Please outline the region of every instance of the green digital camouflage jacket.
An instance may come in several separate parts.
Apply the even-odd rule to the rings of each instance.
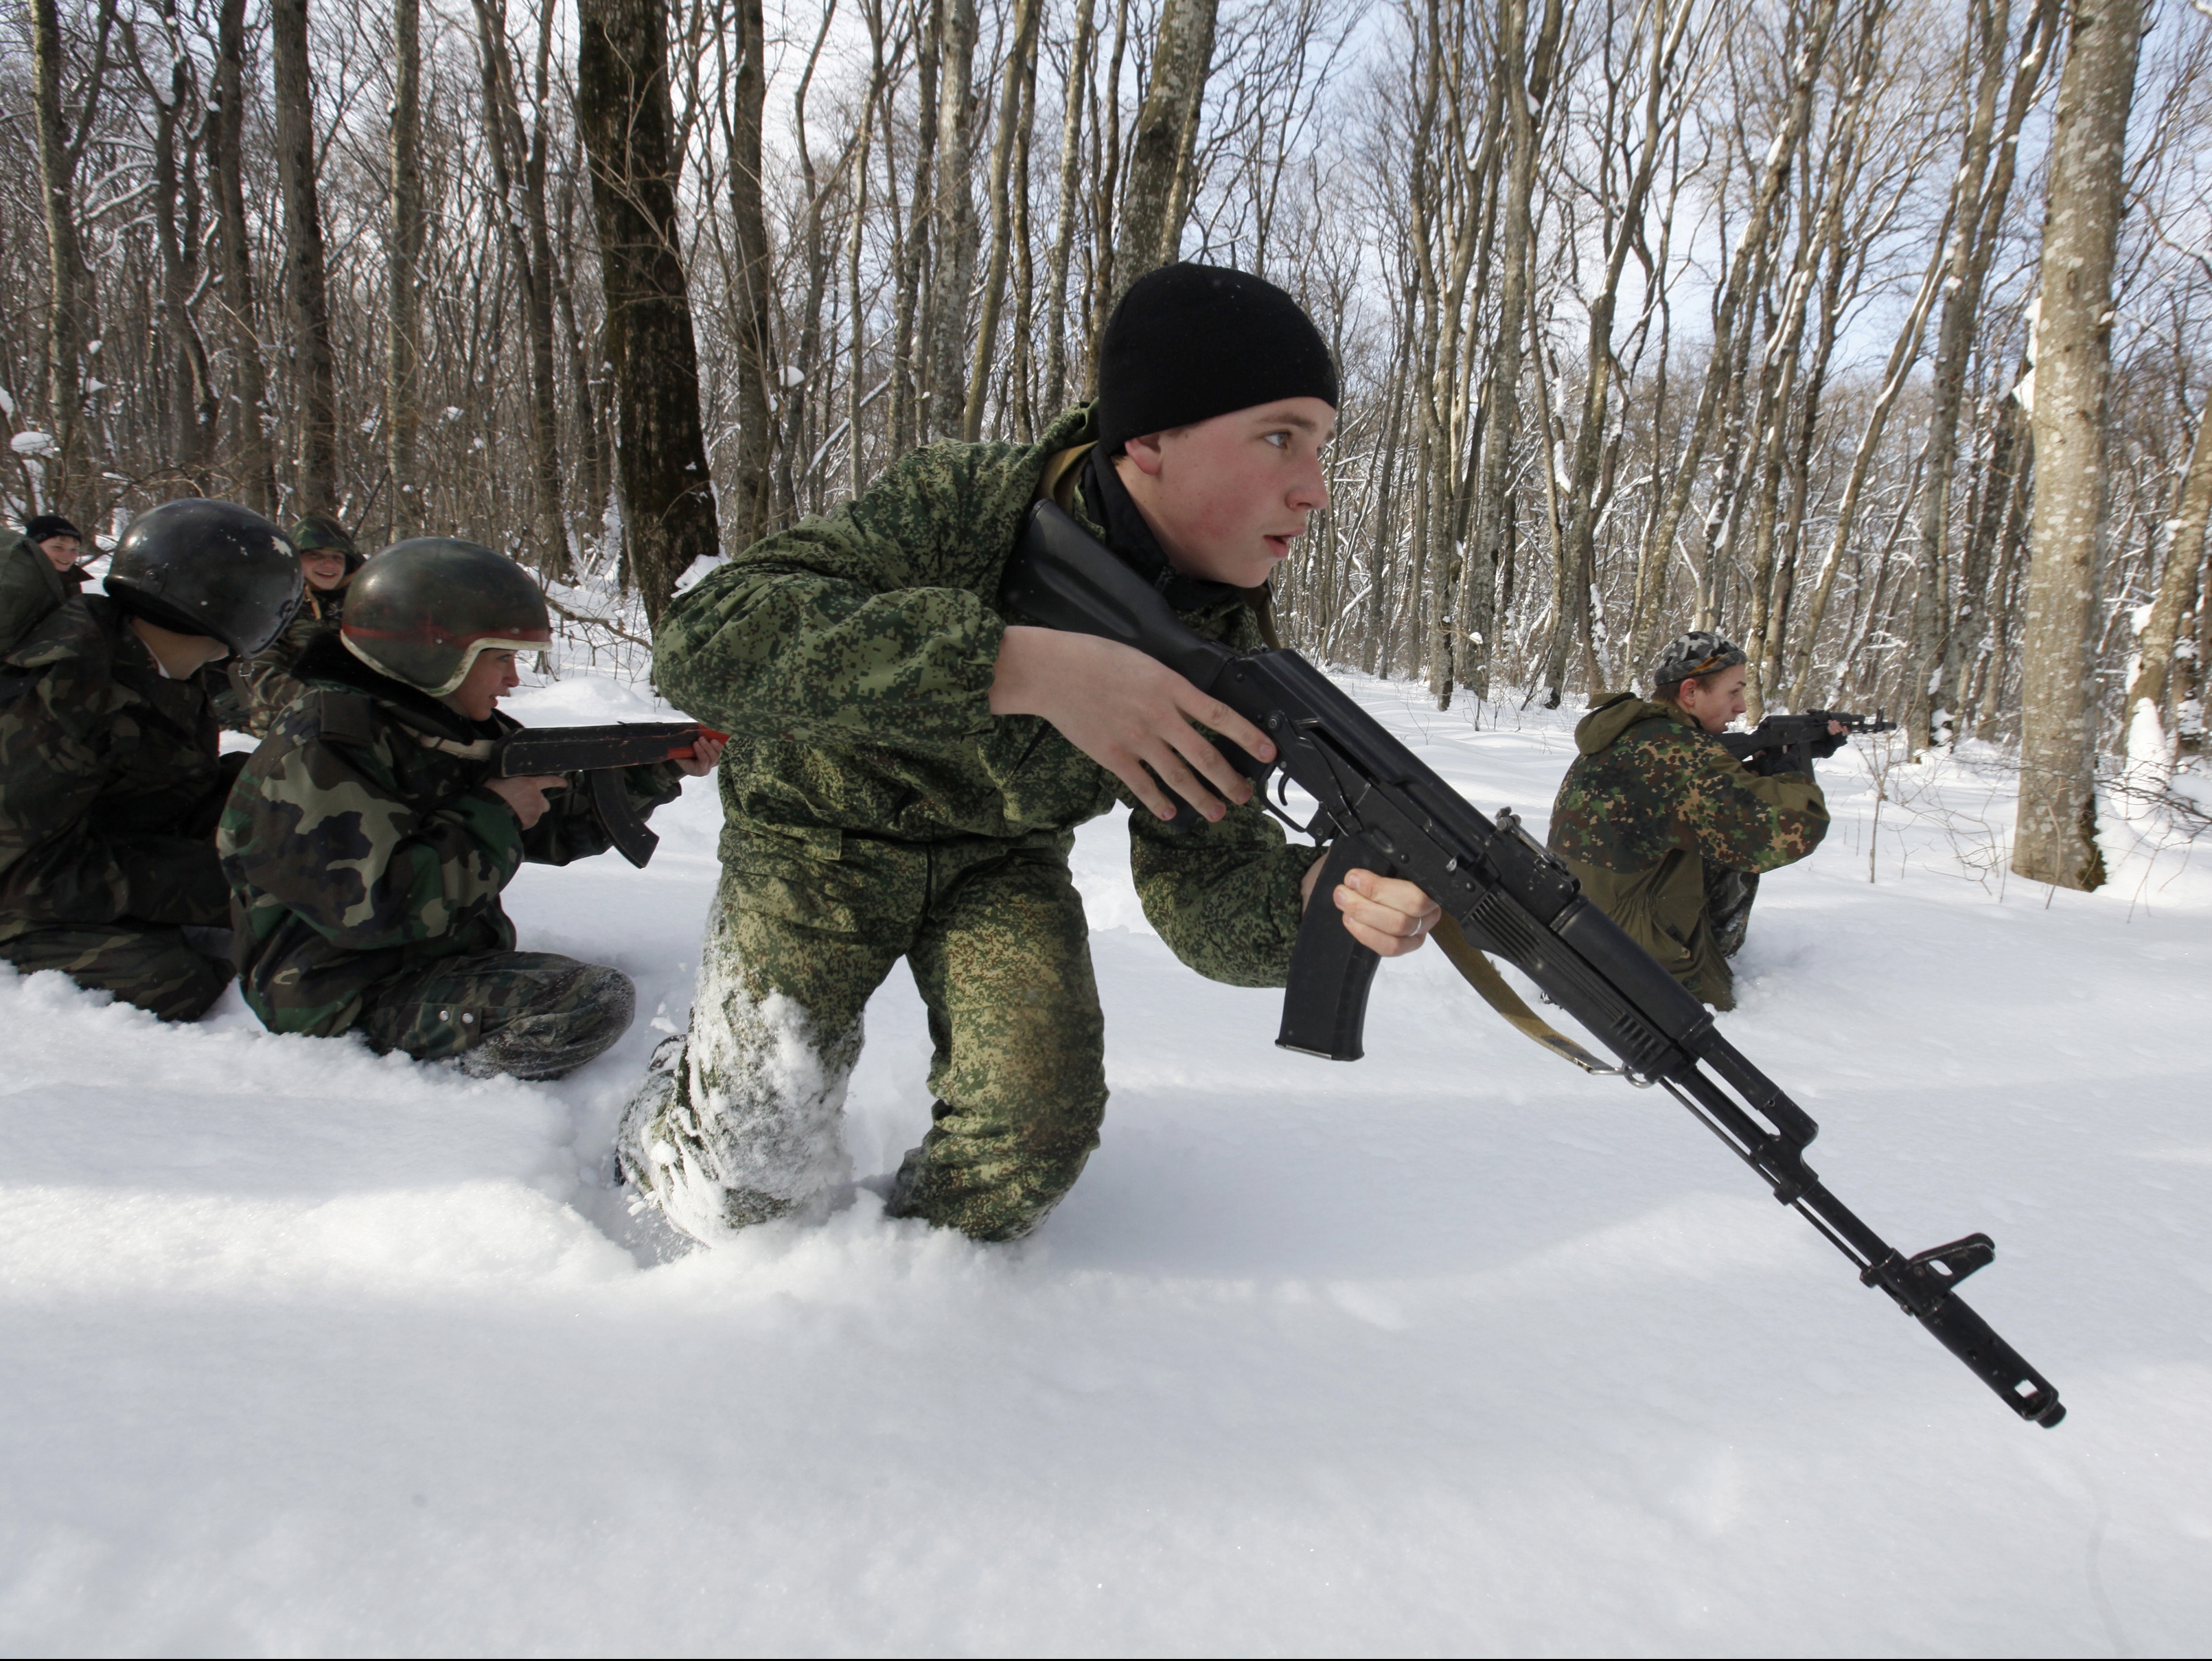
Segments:
[[[126,917],[155,923],[220,924],[225,915],[224,891],[210,837],[230,776],[218,757],[218,735],[201,678],[168,679],[110,599],[96,596],[72,599],[44,619],[0,664],[0,940],[42,926],[111,922]]]
[[[222,815],[216,840],[230,887],[234,953],[246,1002],[271,1030],[330,1035],[348,1030],[380,987],[451,958],[514,949],[516,935],[499,894],[525,861],[558,866],[607,849],[611,840],[584,791],[573,788],[551,797],[549,811],[526,832],[509,807],[487,788],[491,744],[520,725],[503,715],[472,723],[433,697],[368,670],[329,634],[313,641],[297,665],[304,688],[247,764]],[[641,815],[678,795],[682,775],[672,763],[628,769],[624,782]]]
[[[1058,453],[1096,440],[1089,407],[1065,414],[1035,445],[940,443],[902,457],[857,499],[760,541],[677,599],[655,636],[655,679],[664,697],[690,715],[732,735],[720,774],[726,813],[725,857],[783,841],[799,860],[835,858],[841,837],[857,835],[921,843],[967,837],[1006,838],[1072,827],[1130,799],[1119,782],[1036,716],[994,716],[988,703],[1006,618],[996,600],[1002,572],[1048,465]],[[1145,808],[1131,813],[1133,873],[1148,918],[1184,963],[1214,979],[1250,987],[1283,984],[1299,918],[1298,882],[1314,856],[1249,803],[1188,834],[1173,836]],[[1210,602],[1182,616],[1197,631],[1245,651],[1264,644],[1251,611],[1237,591],[1209,586]]]
[[[30,632],[36,624],[79,593],[83,579],[78,572],[60,573],[40,550],[20,535],[0,552],[0,654],[13,650]]]
[[[228,671],[246,729],[257,737],[265,737],[276,719],[303,689],[291,671],[302,653],[319,636],[336,632],[341,625],[345,588],[322,593],[308,584],[304,587],[301,605],[276,640],[258,654],[234,661]]]
[[[1597,704],[1577,727],[1577,753],[1554,803],[1549,840],[1595,902],[1698,996],[1723,1008],[1733,1007],[1732,977],[1705,916],[1705,863],[1742,873],[1763,873],[1806,857],[1820,844],[1830,823],[1820,787],[1805,774],[1762,776],[1738,760],[1677,707],[1620,692]]]

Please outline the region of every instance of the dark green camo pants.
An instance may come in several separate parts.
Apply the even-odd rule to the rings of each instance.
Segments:
[[[924,1000],[935,1052],[929,1074],[935,1122],[898,1171],[888,1209],[989,1240],[1015,1239],[1032,1230],[1074,1182],[1097,1141],[1105,1100],[1102,1024],[1083,909],[1066,867],[1071,836],[909,843],[823,832],[806,841],[732,824],[725,833],[725,873],[705,942],[690,1034],[665,1047],[625,1117],[619,1156],[627,1175],[653,1195],[674,1223],[699,1237],[816,1206],[847,1172],[839,1127],[846,1082],[860,1049],[864,1005],[901,956],[907,958]]]
[[[167,1021],[195,1021],[214,1004],[234,974],[230,962],[198,949],[180,927],[125,919],[108,924],[73,924],[30,928],[0,944],[0,958],[13,962],[23,974],[58,969],[88,989],[103,989]]]
[[[1759,879],[1758,873],[1739,872],[1706,861],[1705,867],[1705,906],[1716,944],[1723,957],[1732,958],[1741,951],[1747,936],[1749,916],[1757,894]]]
[[[422,1061],[459,1057],[463,1070],[477,1076],[505,1074],[527,1080],[556,1079],[592,1060],[617,1041],[630,1025],[635,1006],[634,984],[619,971],[548,953],[511,952],[459,957],[379,990],[356,1023],[379,1050],[399,1050]]]

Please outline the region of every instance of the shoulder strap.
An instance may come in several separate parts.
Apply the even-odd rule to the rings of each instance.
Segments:
[[[1041,476],[1036,495],[1037,500],[1052,500],[1066,512],[1074,512],[1073,503],[1080,465],[1096,444],[1088,442],[1058,452],[1048,459]]]
[[[319,735],[327,740],[364,747],[373,745],[376,737],[373,701],[364,693],[325,688],[317,692]]]

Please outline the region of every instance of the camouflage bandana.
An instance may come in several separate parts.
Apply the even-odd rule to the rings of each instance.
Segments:
[[[1714,631],[1694,630],[1676,637],[1664,648],[1653,672],[1654,686],[1666,687],[1693,677],[1746,663],[1747,656],[1741,648]]]

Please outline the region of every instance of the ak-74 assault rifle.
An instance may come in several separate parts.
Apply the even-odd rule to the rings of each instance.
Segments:
[[[1790,771],[1812,775],[1814,761],[1832,755],[1850,735],[1894,731],[1897,724],[1884,719],[1879,709],[1872,718],[1834,711],[1809,710],[1795,715],[1768,715],[1749,732],[1718,733],[1717,740],[1735,756],[1765,776]],[[1845,728],[1841,735],[1828,731],[1832,722]]]
[[[632,808],[622,775],[630,766],[688,757],[700,739],[720,739],[726,736],[695,722],[664,723],[619,723],[603,726],[520,729],[495,742],[492,753],[493,775],[501,778],[583,774],[592,801],[616,849],[635,867],[644,867],[659,840]]]
[[[1008,610],[1040,624],[1119,640],[1166,665],[1263,730],[1277,747],[1277,762],[1264,764],[1219,739],[1222,754],[1255,783],[1256,799],[1294,827],[1329,843],[1316,892],[1325,897],[1354,867],[1413,880],[1443,906],[1437,941],[1486,998],[1530,1037],[1588,1071],[1663,1086],[1853,1262],[1864,1283],[1885,1291],[2024,1419],[2051,1427],[2065,1414],[2056,1390],[1956,1294],[1956,1283],[1993,1260],[1993,1243],[1980,1232],[1906,1258],[1829,1193],[1802,1158],[1818,1125],[1719,1033],[1705,1007],[1580,892],[1575,878],[1506,811],[1486,818],[1294,651],[1240,654],[1195,635],[1147,582],[1048,501],[1032,508],[1000,592]],[[1278,1044],[1334,1060],[1357,1061],[1376,955],[1356,942],[1325,898],[1308,909],[1295,946]],[[1486,952],[1514,964],[1619,1058],[1611,1067],[1534,1015],[1481,955]],[[1312,823],[1299,826],[1266,796],[1268,776],[1278,770],[1320,804]]]

